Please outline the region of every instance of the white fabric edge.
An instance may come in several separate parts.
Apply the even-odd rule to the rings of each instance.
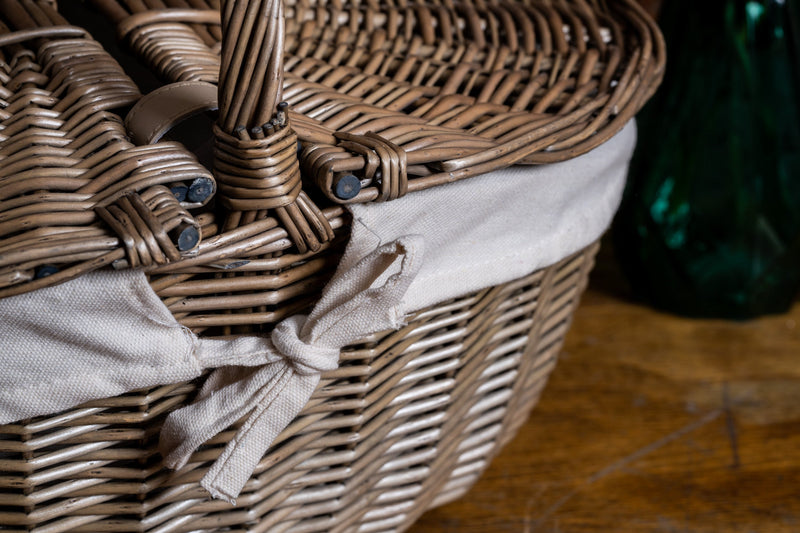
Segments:
[[[404,312],[411,312],[494,285],[519,278],[554,263],[596,240],[608,226],[621,197],[626,169],[635,139],[635,129],[631,123],[605,145],[570,161],[541,167],[518,167],[423,191],[393,202],[352,206],[354,236],[339,267],[337,277],[380,245],[411,233],[424,235],[432,224],[434,234],[450,223],[450,231],[460,239],[448,270],[440,269],[435,257],[448,257],[447,247],[426,242],[426,260],[404,299]],[[63,372],[38,380],[36,370],[26,360],[24,354],[14,353],[14,335],[5,334],[0,342],[16,375],[32,376],[23,386],[18,380],[7,381],[0,389],[0,424],[57,412],[88,401],[111,397],[144,388],[189,380],[200,374],[203,366],[187,354],[195,351],[195,337],[179,325],[149,286],[143,273],[135,271],[99,271],[58,286],[0,301],[0,326],[14,318],[16,302],[27,301],[31,312],[47,309],[41,323],[21,333],[25,337],[40,335],[44,342],[51,338],[53,329],[74,328],[76,332],[63,344],[69,349],[58,353]],[[505,194],[514,194],[521,179],[544,206],[550,202],[537,192],[537,179],[546,180],[553,171],[558,175],[583,172],[586,186],[576,189],[563,185],[555,191],[566,208],[558,213],[559,202],[553,202],[556,213],[551,222],[538,225],[545,230],[527,246],[522,245],[531,226],[519,226],[519,213],[513,216],[503,210]],[[111,334],[100,331],[90,339],[80,335],[81,328],[100,323],[110,314],[104,311],[75,315],[74,308],[92,310],[104,298],[120,304],[115,313],[130,313],[135,324],[132,335],[158,324],[166,328],[165,338],[151,346],[136,342],[127,349],[124,345],[115,347],[125,359],[110,361],[111,368],[81,367],[80,353],[102,354],[121,332],[121,325],[111,324]],[[461,205],[460,200],[477,197],[500,202],[489,209],[502,215],[495,222],[517,229],[504,236],[515,245],[509,247],[504,240],[487,253],[486,244],[498,244],[481,237],[470,237],[448,209],[422,210],[432,216],[423,218],[413,205]],[[19,406],[19,396],[23,393],[37,402],[13,413],[7,406]],[[238,347],[261,341],[254,336],[239,339]],[[35,349],[39,340],[19,337],[15,342],[26,342]],[[610,175],[602,179],[586,174],[593,170]],[[506,180],[511,191],[497,191]],[[89,370],[92,374],[93,387],[87,383]],[[471,255],[471,264],[461,261]],[[46,362],[48,354],[39,354]],[[85,324],[74,322],[81,317]]]

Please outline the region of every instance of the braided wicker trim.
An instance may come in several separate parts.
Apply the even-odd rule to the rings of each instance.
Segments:
[[[227,134],[216,124],[214,128],[215,144],[215,175],[217,179],[221,201],[228,208],[242,211],[272,209],[289,205],[295,201],[300,191],[301,186],[300,173],[297,160],[297,136],[289,127],[272,128],[273,133],[267,137],[240,139]]]
[[[127,265],[118,264],[114,266],[128,266],[132,268],[147,267],[180,260],[182,256],[197,248],[200,241],[200,226],[181,205],[170,190],[162,186],[155,186],[142,193],[127,193],[109,206],[95,208],[96,213],[115,231],[124,245],[127,257]]]

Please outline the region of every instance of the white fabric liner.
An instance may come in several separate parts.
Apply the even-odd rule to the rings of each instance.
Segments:
[[[250,416],[201,483],[215,497],[233,501],[270,443],[304,406],[319,381],[320,372],[337,367],[339,349],[369,333],[399,327],[405,314],[452,298],[515,279],[556,262],[596,240],[608,226],[619,203],[635,138],[635,127],[631,122],[616,137],[589,153],[569,161],[545,166],[515,167],[416,193],[392,202],[350,206],[354,219],[351,241],[335,275],[311,315],[291,317],[279,325],[270,337],[246,336],[220,340],[200,339],[178,324],[149,286],[143,273],[136,271],[99,271],[55,287],[0,300],[0,424],[55,413],[90,400],[114,396],[133,390],[194,379],[207,368],[222,367],[212,373],[195,403],[170,415],[161,436],[166,465],[176,468],[186,463],[197,446],[246,414]]]
[[[518,279],[536,270],[553,264],[593,242],[605,231],[618,208],[636,138],[635,122],[630,122],[620,133],[593,151],[568,161],[544,166],[518,166],[415,193],[391,202],[354,205],[351,209],[354,219],[351,242],[339,268],[345,268],[379,245],[407,234],[424,235],[426,260],[404,300],[407,313],[491,286]]]

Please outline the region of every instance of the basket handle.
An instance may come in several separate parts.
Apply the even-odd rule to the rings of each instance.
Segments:
[[[267,210],[272,210],[280,220],[300,252],[315,251],[335,237],[327,219],[302,189],[297,151],[297,137],[288,120],[288,104],[280,102],[283,83],[283,53],[285,26],[282,0],[222,0],[220,4],[222,36],[220,70],[218,88],[219,116],[214,128],[215,144],[215,171],[221,203],[229,210],[224,229],[229,230],[266,216]]]

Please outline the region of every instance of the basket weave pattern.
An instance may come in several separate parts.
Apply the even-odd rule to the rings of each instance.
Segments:
[[[0,19],[0,47],[4,55],[0,65],[0,89],[3,105],[0,115],[0,298],[67,280],[105,265],[147,267],[178,260],[194,246],[179,251],[177,242],[181,232],[191,225],[198,233],[199,225],[187,212],[209,201],[210,193],[200,201],[179,203],[165,186],[185,180],[192,184],[206,184],[212,193],[213,175],[179,144],[167,142],[149,146],[136,146],[129,141],[122,120],[109,110],[136,103],[140,96],[138,88],[98,43],[80,28],[72,26],[46,3],[32,4],[25,9],[15,2],[3,2],[3,20],[17,29],[13,31]]]
[[[556,360],[569,321],[592,264],[594,247],[530,276],[419,312],[399,331],[377,335],[342,352],[340,369],[325,374],[314,396],[299,417],[279,437],[232,508],[227,502],[210,502],[197,482],[234,433],[233,429],[220,434],[197,452],[189,465],[174,473],[162,468],[156,448],[158,431],[165,415],[190,400],[196,388],[192,383],[168,386],[93,402],[54,416],[0,426],[1,530],[40,531],[194,531],[227,528],[231,531],[402,531],[428,508],[456,499],[471,486],[497,451],[514,435],[539,395]]]

